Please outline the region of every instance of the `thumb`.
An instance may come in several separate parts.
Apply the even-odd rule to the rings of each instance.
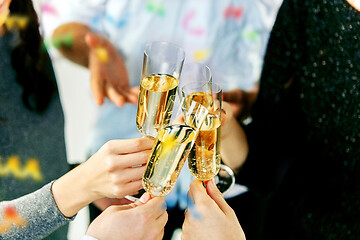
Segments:
[[[88,47],[93,48],[95,48],[101,45],[101,36],[98,35],[91,32],[90,32],[85,35],[85,43],[86,43]]]
[[[206,190],[208,194],[215,202],[224,213],[227,214],[231,212],[231,208],[230,207],[227,203],[223,197],[221,193],[217,187],[215,183],[215,181],[211,180],[206,182]]]
[[[151,198],[150,194],[146,192],[138,199],[138,200],[132,203],[127,205],[128,206],[130,207],[128,208],[134,208],[142,205],[148,202]]]

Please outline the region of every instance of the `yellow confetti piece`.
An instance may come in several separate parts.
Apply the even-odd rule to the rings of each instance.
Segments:
[[[22,16],[23,17],[19,17],[17,20],[18,25],[20,29],[22,29],[26,28],[26,27],[28,23],[28,17]]]
[[[32,158],[27,161],[24,171],[24,174],[25,176],[29,176],[33,178],[33,179],[37,181],[41,181],[43,178],[40,169],[39,163],[36,159]]]
[[[11,222],[7,221],[6,221],[2,223],[0,223],[0,234],[3,234],[7,232],[11,229]]]
[[[109,59],[109,56],[107,50],[103,47],[97,47],[96,49],[96,53],[98,57],[99,60],[103,63],[107,63]]]
[[[21,30],[27,27],[29,19],[27,16],[19,15],[11,15],[6,19],[5,23],[6,27],[11,30],[12,29],[21,29]]]
[[[204,50],[199,50],[195,52],[193,56],[194,60],[199,61],[204,60],[209,57],[210,53],[210,50],[206,50],[208,49]]]
[[[16,178],[22,179],[23,178],[23,174],[20,168],[20,160],[18,156],[12,156],[8,158],[8,161],[5,167],[3,172],[7,175],[13,174]]]
[[[0,156],[0,176],[11,176],[11,175],[18,179],[32,178],[34,180],[39,182],[43,180],[43,176],[40,169],[40,165],[38,160],[34,158],[29,158],[27,162],[26,163],[25,167],[22,167],[18,156],[10,156],[6,164],[3,164]]]

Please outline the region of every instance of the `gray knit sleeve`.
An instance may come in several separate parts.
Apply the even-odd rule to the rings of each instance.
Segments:
[[[40,189],[34,192],[14,200],[0,202],[0,239],[40,239],[48,235],[55,230],[73,219],[74,217],[70,219],[64,217],[58,209],[53,197],[51,190],[51,182]]]

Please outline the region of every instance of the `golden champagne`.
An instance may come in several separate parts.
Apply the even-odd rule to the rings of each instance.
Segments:
[[[190,171],[194,177],[198,179],[203,181],[212,179],[219,171],[221,162],[220,151],[221,124],[221,120],[219,114],[219,110],[214,110],[214,101],[211,95],[203,92],[197,92],[187,96],[185,103],[187,108],[187,102],[195,101],[201,104],[209,110],[209,113],[206,117],[204,122],[201,127],[197,137],[194,145],[189,154],[188,161]],[[196,129],[198,127],[189,124],[197,122],[193,120],[194,115],[190,115],[189,119],[185,122]]]
[[[178,177],[193,144],[196,134],[194,129],[186,125],[172,125],[164,128],[160,131],[157,137],[143,177],[143,186],[146,191],[153,196],[163,196],[169,193],[174,185]]]
[[[176,95],[176,91],[178,84],[178,80],[170,75],[160,74],[156,74],[143,78],[140,85],[140,90],[136,123],[138,129],[142,135],[148,137],[155,138],[160,130],[161,129],[169,124],[173,109],[175,99]]]

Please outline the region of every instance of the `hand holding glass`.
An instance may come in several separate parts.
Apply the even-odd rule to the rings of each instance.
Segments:
[[[201,127],[198,135],[188,157],[188,162],[190,171],[193,176],[198,179],[204,181],[210,180],[216,176],[218,188],[223,192],[229,189],[234,183],[234,175],[231,169],[221,164],[220,148],[222,101],[222,90],[220,86],[212,82],[210,69],[206,66],[201,64],[188,64],[184,66],[182,85],[180,89],[183,103],[183,108],[185,112],[187,111],[189,102],[194,101],[198,102],[208,109],[209,112],[204,122]],[[221,168],[221,175],[217,175],[219,172]],[[185,118],[185,123],[190,120]]]

